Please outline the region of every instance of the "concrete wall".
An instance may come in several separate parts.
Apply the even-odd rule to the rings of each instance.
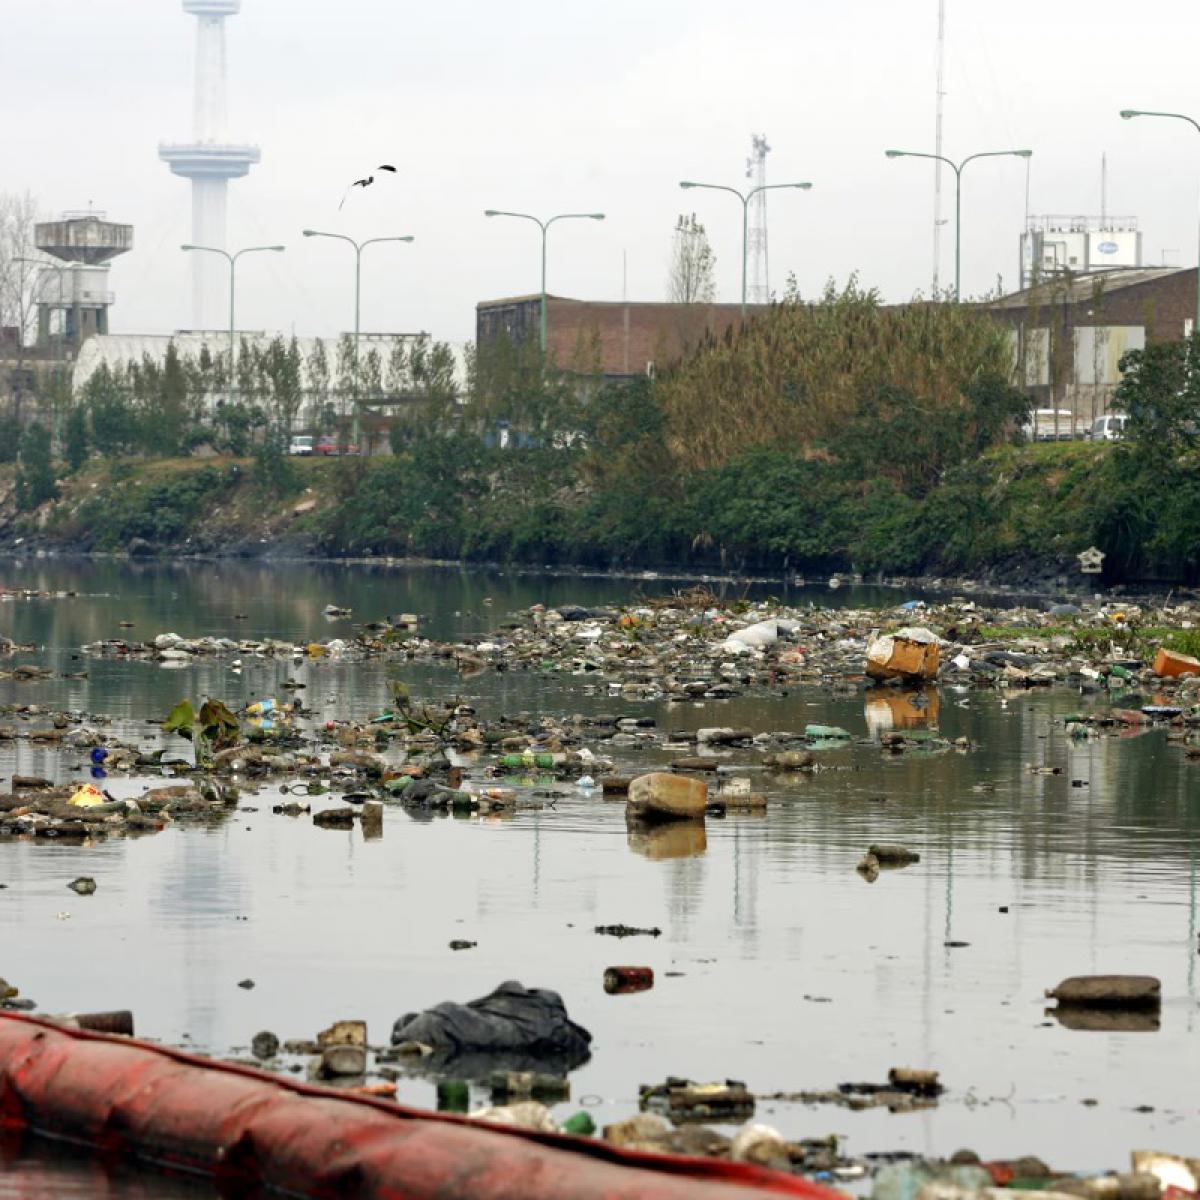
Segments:
[[[686,349],[709,335],[720,337],[741,322],[740,304],[699,304],[592,302],[550,296],[547,303],[548,355],[561,368],[590,374],[598,367],[602,375],[612,378],[644,375],[648,368],[660,369],[678,360]],[[503,333],[517,341],[538,338],[541,300],[537,296],[479,303],[477,307],[477,343],[482,346]],[[750,306],[750,315],[763,306]]]

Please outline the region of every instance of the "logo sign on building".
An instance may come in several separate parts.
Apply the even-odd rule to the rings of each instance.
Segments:
[[[1109,241],[1105,241],[1098,244],[1097,249],[1100,254],[1111,255],[1118,252],[1120,246],[1115,242]]]

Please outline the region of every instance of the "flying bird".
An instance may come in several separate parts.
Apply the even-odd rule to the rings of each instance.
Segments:
[[[370,186],[375,182],[375,177],[373,174],[361,179],[356,180],[347,188],[339,205],[339,212],[344,205],[346,197],[354,187],[359,187],[365,189]],[[397,173],[397,168],[389,164],[382,164],[376,168],[376,171],[385,171],[391,173]]]

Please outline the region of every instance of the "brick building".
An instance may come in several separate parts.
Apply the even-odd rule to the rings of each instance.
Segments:
[[[1083,425],[1106,413],[1121,377],[1118,365],[1123,354],[1151,342],[1181,340],[1192,332],[1197,306],[1197,271],[1168,268],[1141,268],[1086,275],[1061,275],[983,306],[1012,330],[1018,382],[1022,382],[1039,407],[1071,409],[1077,425]]]
[[[603,377],[615,380],[641,375],[679,360],[686,347],[697,343],[707,332],[720,336],[742,321],[739,304],[692,304],[583,301],[554,296],[547,297],[547,348],[550,359],[562,369],[591,373],[598,366]],[[504,333],[515,341],[536,340],[539,332],[541,296],[534,295],[480,302],[477,306],[476,344],[483,347]],[[763,306],[752,306],[751,312]]]

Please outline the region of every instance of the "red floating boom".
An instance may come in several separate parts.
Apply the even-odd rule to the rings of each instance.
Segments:
[[[753,1195],[794,1196],[814,1200],[845,1200],[837,1193],[802,1179],[745,1164],[627,1151],[590,1140],[489,1125],[317,1087],[126,1038],[68,1029],[35,1018],[0,1013],[0,1129],[21,1129],[87,1146],[102,1154],[206,1175],[225,1186],[259,1187],[310,1200],[748,1200]]]

